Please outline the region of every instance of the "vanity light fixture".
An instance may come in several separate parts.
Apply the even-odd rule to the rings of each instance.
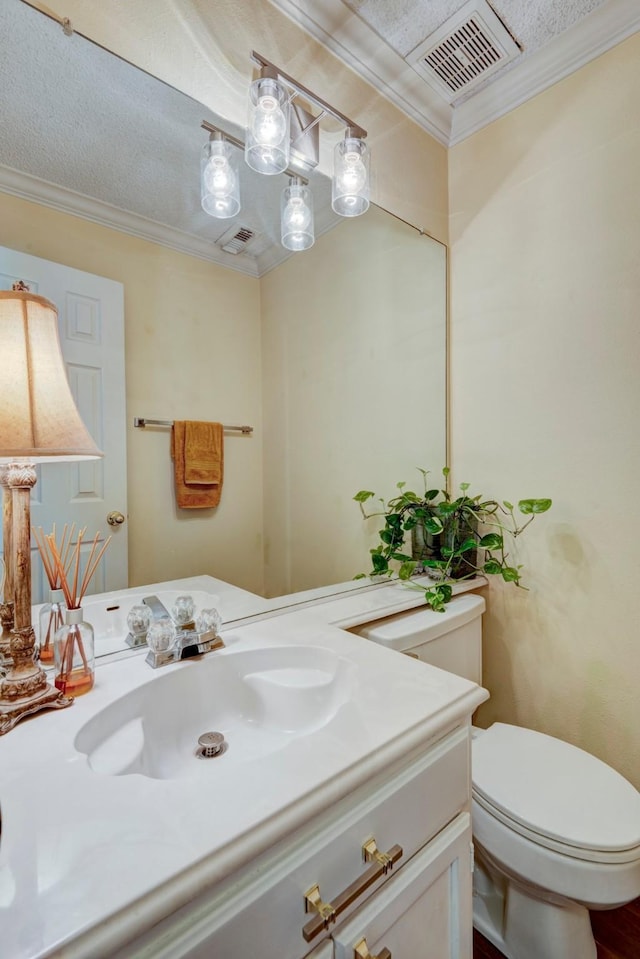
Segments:
[[[284,247],[294,252],[310,249],[315,240],[314,227],[313,197],[310,189],[300,177],[290,177],[289,185],[283,189],[281,199],[281,242]]]
[[[70,390],[58,336],[56,307],[42,296],[33,295],[21,281],[10,291],[0,291],[0,355],[2,359],[2,403],[0,407],[0,465],[3,489],[11,495],[11,537],[5,548],[4,560],[11,573],[5,580],[5,604],[13,602],[13,626],[9,640],[9,669],[0,682],[0,734],[5,733],[23,718],[44,709],[66,707],[74,701],[47,683],[46,675],[36,658],[35,634],[31,622],[31,602],[30,495],[36,481],[35,463],[94,459],[102,456],[83,423]],[[13,595],[7,596],[7,582]]]
[[[221,131],[215,130],[210,133],[210,138],[203,148],[201,158],[201,203],[204,210],[213,217],[221,219],[231,218],[239,212],[241,207],[237,148]]]
[[[270,174],[285,171],[290,162],[298,161],[308,169],[318,164],[318,125],[325,116],[331,116],[346,126],[345,138],[337,144],[334,151],[334,171],[332,185],[332,209],[339,215],[349,217],[365,213],[369,206],[370,182],[370,152],[365,141],[368,132],[265,58],[253,51],[250,56],[260,67],[260,77],[250,85],[250,111],[246,137],[245,158],[248,165],[259,172]],[[296,96],[301,96],[305,102],[320,111],[315,117],[293,102]]]

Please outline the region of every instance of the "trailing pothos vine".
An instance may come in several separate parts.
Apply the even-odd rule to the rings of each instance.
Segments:
[[[368,573],[361,573],[356,577],[397,575],[400,580],[422,589],[409,581],[419,572],[427,571],[437,581],[425,589],[426,603],[437,611],[443,611],[452,596],[452,583],[479,575],[499,575],[506,582],[521,587],[521,565],[513,565],[508,550],[511,542],[524,532],[536,516],[549,510],[553,501],[547,498],[521,499],[516,508],[525,519],[521,521],[512,502],[484,498],[482,494],[469,495],[470,483],[461,483],[459,495],[453,498],[447,489],[430,488],[428,470],[418,469],[423,478],[424,489],[420,494],[407,489],[405,481],[397,483],[398,493],[388,500],[379,499],[382,508],[369,514],[363,506],[377,495],[373,491],[361,490],[354,497],[366,519],[376,516],[384,517],[384,524],[379,533],[380,543],[371,550],[372,570]],[[413,543],[411,556],[405,551],[408,535]],[[446,466],[442,471],[446,481],[450,471]]]

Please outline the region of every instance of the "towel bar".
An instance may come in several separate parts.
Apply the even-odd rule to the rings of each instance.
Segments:
[[[152,426],[170,428],[173,426],[173,421],[153,419],[135,417],[133,423],[134,427],[139,428],[143,428],[147,426]],[[253,427],[245,425],[241,426],[222,425],[225,432],[240,432],[243,434],[251,434],[253,431]]]

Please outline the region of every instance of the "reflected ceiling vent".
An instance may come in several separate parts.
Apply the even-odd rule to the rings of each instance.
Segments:
[[[216,245],[220,246],[222,250],[228,253],[235,254],[246,251],[247,246],[255,235],[254,231],[245,226],[236,226],[225,232],[216,242]]]
[[[451,103],[482,82],[520,54],[520,49],[503,24],[485,0],[471,0],[408,55],[407,62],[432,86]]]

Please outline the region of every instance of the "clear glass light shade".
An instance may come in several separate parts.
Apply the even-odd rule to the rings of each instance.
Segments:
[[[284,188],[281,198],[281,242],[285,248],[295,252],[309,249],[315,241],[314,228],[313,197],[309,187],[292,180],[289,186]]]
[[[238,152],[232,144],[221,138],[214,137],[204,145],[201,158],[201,204],[206,213],[216,218],[225,219],[235,216],[240,210],[240,184],[238,168]]]
[[[245,140],[245,160],[249,167],[262,174],[272,175],[284,172],[289,165],[290,155],[290,107],[288,93],[282,84],[275,78],[266,77],[254,81],[251,85],[249,93],[249,117]]]
[[[348,136],[336,145],[334,152],[334,173],[332,183],[332,207],[335,213],[347,217],[362,215],[369,208],[370,188],[370,152],[364,140]]]

